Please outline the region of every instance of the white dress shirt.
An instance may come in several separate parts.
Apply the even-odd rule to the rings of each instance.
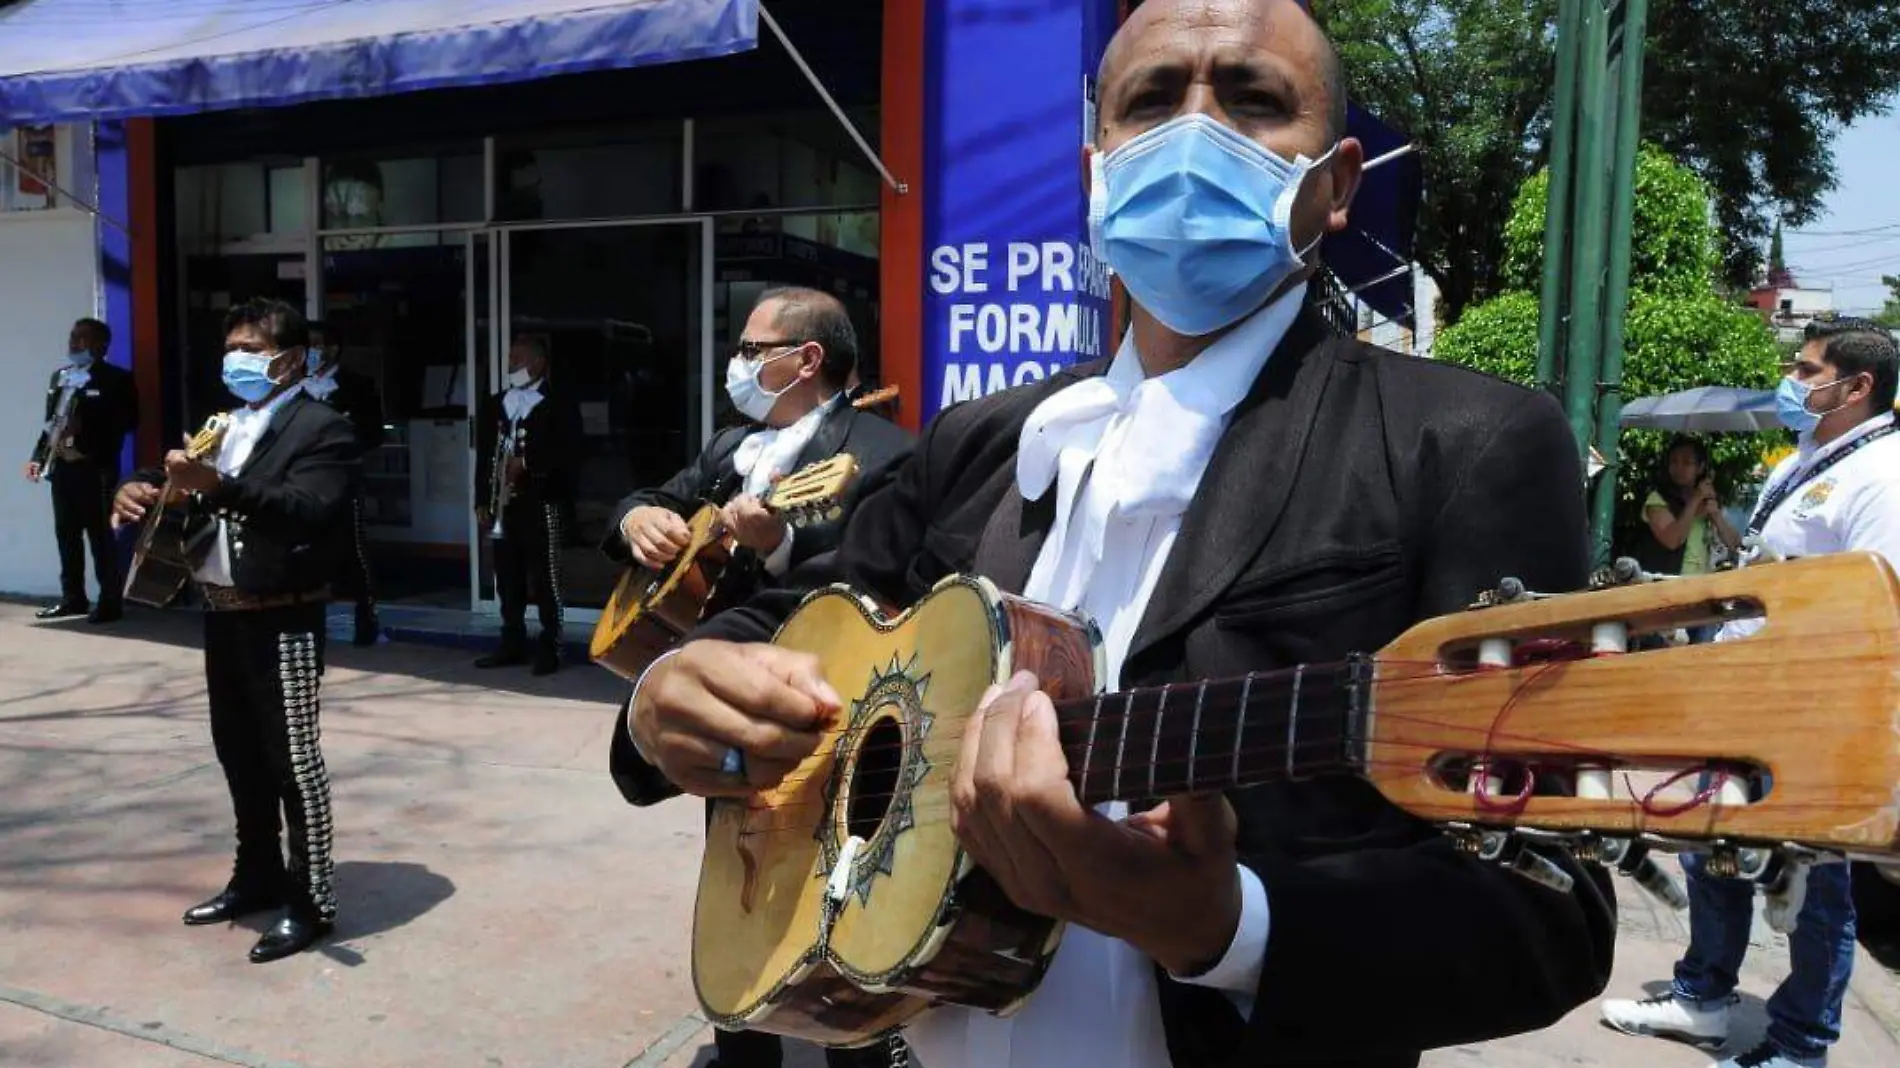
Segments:
[[[1760,535],[1770,553],[1791,558],[1852,551],[1871,551],[1883,555],[1893,567],[1900,568],[1900,432],[1862,447],[1798,488],[1782,501],[1764,525]],[[1816,446],[1808,442],[1779,464],[1762,489],[1762,500],[1775,492],[1777,487],[1800,478],[1816,464],[1880,427],[1893,424],[1895,415],[1884,414],[1863,422],[1827,445]],[[1718,632],[1717,640],[1745,637],[1758,631],[1766,620],[1755,618],[1729,622]],[[1743,565],[1755,561],[1745,551]]]
[[[771,487],[774,477],[788,475],[802,452],[816,434],[829,412],[840,400],[843,394],[835,394],[793,423],[783,428],[766,428],[753,432],[741,441],[731,457],[736,471],[744,480],[744,493],[761,498]],[[762,562],[767,573],[775,577],[783,575],[789,565],[795,532],[788,522],[779,544]]]
[[[240,407],[229,413],[229,426],[217,451],[215,465],[221,476],[231,477],[240,473],[277,413],[293,398],[304,391],[301,383],[286,390],[260,408]],[[203,583],[221,586],[233,586],[228,525],[223,518],[213,518],[217,528],[215,541],[204,561],[194,572],[194,578]]]
[[[1105,374],[1065,388],[1042,402],[1024,424],[1018,455],[1018,482],[1025,499],[1037,499],[1053,483],[1057,491],[1057,517],[1023,591],[1026,597],[1091,616],[1103,632],[1109,689],[1115,689],[1128,648],[1171,551],[1181,520],[1231,416],[1296,318],[1306,290],[1303,284],[1248,318],[1185,366],[1160,377],[1146,378],[1130,333]],[[923,1015],[905,1034],[927,1068],[1165,1068],[1169,1063],[1153,961],[1125,942],[1070,924],[1040,988],[1016,1014],[1004,1019],[978,1010],[944,1007]],[[1265,955],[1269,921],[1266,893],[1257,876],[1243,865],[1241,922],[1223,959],[1205,973],[1180,980],[1224,991],[1243,1014],[1249,1014]],[[1124,819],[1128,806],[1118,802],[1097,807],[1105,816]]]

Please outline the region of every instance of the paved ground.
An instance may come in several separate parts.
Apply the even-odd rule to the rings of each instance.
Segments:
[[[260,968],[243,960],[255,929],[182,928],[178,912],[218,887],[228,873],[229,807],[206,733],[195,619],[138,614],[107,633],[78,624],[31,625],[27,608],[0,604],[0,1066],[7,1068],[624,1068],[684,1068],[705,1063],[711,1051],[683,970],[699,839],[700,809],[687,802],[639,812],[624,806],[604,775],[605,742],[619,685],[601,670],[581,666],[544,681],[520,671],[477,672],[454,650],[402,644],[334,649],[325,691],[323,740],[336,791],[338,878],[344,913],[336,939],[321,951]],[[1707,1064],[1710,1058],[1683,1047],[1616,1036],[1598,1026],[1588,1005],[1546,1033],[1430,1055],[1432,1068]],[[1835,1068],[1889,1068],[1900,1063],[1900,984],[1863,958]],[[1625,921],[1615,990],[1629,993],[1665,975],[1684,937],[1680,923],[1624,883]],[[1759,1030],[1761,1005],[1786,957],[1765,933],[1746,980],[1745,1039]],[[787,1062],[809,1068],[822,1060],[801,1048]]]

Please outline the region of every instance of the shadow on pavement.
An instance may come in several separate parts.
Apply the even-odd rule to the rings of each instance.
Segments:
[[[348,861],[337,863],[335,874],[339,910],[335,933],[316,951],[350,968],[365,962],[364,954],[336,943],[375,935],[402,928],[432,910],[455,893],[455,885],[447,878],[416,862]]]

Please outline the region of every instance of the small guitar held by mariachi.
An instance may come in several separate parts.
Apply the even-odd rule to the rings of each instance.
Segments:
[[[1564,890],[1571,877],[1536,845],[1559,847],[1631,872],[1648,851],[1708,850],[1711,863],[1764,882],[1817,860],[1900,857],[1900,579],[1878,555],[1856,553],[1772,563],[1689,578],[1656,580],[1625,562],[1599,573],[1588,592],[1543,596],[1507,579],[1466,611],[1421,622],[1379,650],[1336,663],[1113,693],[1101,692],[1101,638],[1089,621],[1000,591],[984,579],[954,575],[896,616],[840,585],[811,593],[774,636],[777,645],[814,654],[845,708],[816,751],[776,787],[714,804],[701,871],[693,933],[693,982],[709,1021],[848,1047],[875,1041],[933,1006],[950,1004],[1009,1014],[1034,992],[1060,941],[1061,924],[1019,910],[960,849],[948,823],[950,782],[964,728],[986,688],[1028,668],[1055,703],[1072,785],[1083,802],[1130,801],[1318,775],[1358,775],[1399,808],[1444,830],[1464,853]],[[1761,628],[1736,640],[1644,650],[1633,639],[1708,623],[1755,618]]]
[[[187,496],[166,486],[144,517],[122,594],[127,601],[163,609],[176,600],[203,559],[216,525],[206,524],[191,530],[187,509],[177,507]],[[229,427],[229,415],[222,413],[212,415],[187,443],[183,452],[193,461],[204,461],[216,455]]]
[[[669,565],[658,570],[635,565],[622,575],[595,627],[590,646],[591,659],[631,681],[637,680],[648,664],[677,643],[710,612],[736,546],[717,505],[705,504],[688,520],[689,543]],[[855,457],[841,453],[780,478],[761,499],[761,505],[797,527],[840,514],[842,497],[860,471]]]

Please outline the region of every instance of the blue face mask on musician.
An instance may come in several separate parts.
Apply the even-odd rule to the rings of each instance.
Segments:
[[[1290,227],[1291,209],[1306,173],[1332,156],[1333,148],[1314,161],[1300,155],[1290,162],[1202,113],[1175,118],[1139,135],[1107,155],[1095,155],[1090,211],[1092,236],[1106,262],[1123,281],[1134,300],[1170,330],[1188,336],[1202,336],[1236,323],[1258,308],[1289,277],[1305,266],[1305,257],[1319,242],[1319,235],[1303,249],[1294,248]]]
[[[93,354],[89,351],[82,350],[77,352],[70,352],[67,356],[68,364],[77,369],[85,369],[90,367],[94,361]]]
[[[279,385],[269,377],[269,368],[273,356],[231,349],[223,357],[222,378],[225,386],[231,393],[247,403],[255,403],[266,399]]]
[[[1823,417],[1845,405],[1839,405],[1825,412],[1814,412],[1808,408],[1808,402],[1814,390],[1828,388],[1844,380],[1838,378],[1834,381],[1817,386],[1810,386],[1791,377],[1784,377],[1776,387],[1776,416],[1782,424],[1804,438],[1811,435]]]

